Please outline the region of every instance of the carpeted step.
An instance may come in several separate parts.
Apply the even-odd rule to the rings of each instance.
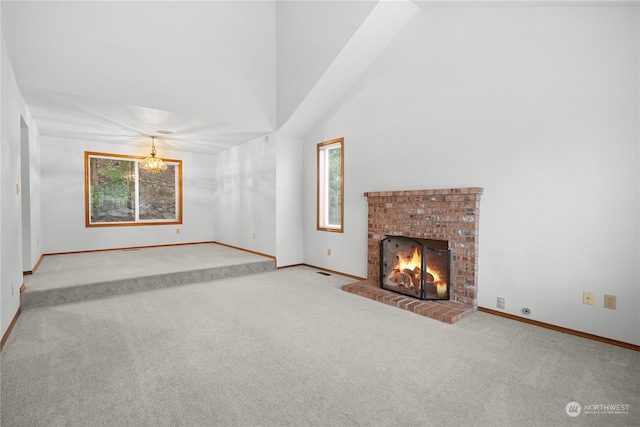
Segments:
[[[21,308],[24,309],[61,304],[100,298],[129,293],[182,285],[194,283],[247,275],[275,270],[274,260],[268,260],[232,265],[207,268],[188,271],[176,272],[91,283],[42,290],[26,288],[25,292],[21,294]]]

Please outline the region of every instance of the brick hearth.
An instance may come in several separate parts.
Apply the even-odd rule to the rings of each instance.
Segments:
[[[409,311],[447,323],[452,324],[472,313],[476,310],[474,307],[453,301],[425,301],[383,289],[381,289],[380,284],[368,280],[342,286],[342,290],[364,297]]]
[[[367,281],[346,285],[344,290],[446,322],[452,323],[475,311],[477,307],[477,291],[479,212],[480,197],[483,189],[471,188],[378,192],[369,192],[364,194],[368,202],[368,262]],[[387,236],[400,236],[448,241],[451,253],[450,276],[450,301],[423,301],[381,289],[380,284],[380,242]]]

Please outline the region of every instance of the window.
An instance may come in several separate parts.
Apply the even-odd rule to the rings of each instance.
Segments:
[[[142,157],[90,152],[85,152],[85,206],[87,227],[100,226],[137,225],[182,224],[182,161],[163,159],[167,166],[166,170],[158,172],[149,172],[139,167]]]
[[[318,214],[317,229],[326,231],[343,232],[343,217],[344,209],[343,206],[344,194],[343,172],[344,174],[343,163],[344,155],[343,150],[344,138],[340,138],[317,144],[317,202]]]

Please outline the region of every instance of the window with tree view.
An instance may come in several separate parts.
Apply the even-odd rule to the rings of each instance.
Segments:
[[[343,162],[344,156],[343,152],[344,138],[336,139],[317,144],[317,201],[318,217],[317,226],[318,230],[341,232],[343,231],[343,215],[344,211],[343,204],[343,173],[344,175]]]
[[[143,158],[130,156],[90,152],[85,152],[85,188],[86,226],[143,225],[182,223],[182,202],[181,191],[182,163],[178,160],[163,159],[167,166],[166,170],[155,172],[146,171],[139,166]]]

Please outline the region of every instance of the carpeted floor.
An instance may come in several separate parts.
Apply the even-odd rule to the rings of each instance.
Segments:
[[[123,295],[97,300],[24,310],[1,353],[1,426],[503,426],[585,426],[638,425],[640,417],[640,353],[478,312],[452,326],[341,291],[340,286],[354,280],[336,275],[325,276],[308,267],[296,267],[264,273]],[[627,405],[626,414],[594,413],[596,405]],[[574,418],[565,411],[570,401],[580,404],[581,413]]]

